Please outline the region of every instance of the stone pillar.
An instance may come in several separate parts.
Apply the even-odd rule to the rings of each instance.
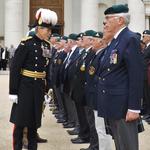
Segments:
[[[4,38],[5,42],[5,46],[10,46],[10,44],[14,44],[12,45],[17,46],[22,38],[23,34],[23,23],[22,2],[24,0],[5,0],[5,36]]]
[[[72,19],[73,21],[72,16],[72,6],[73,8],[72,4],[72,0],[64,0],[64,35],[68,35],[72,33]]]
[[[98,0],[81,0],[81,32],[84,32],[86,30],[92,29],[97,31],[98,29],[98,22],[100,19],[98,7]]]
[[[149,20],[150,22],[149,17],[150,16],[146,16],[145,25],[146,28],[145,29],[149,30],[150,29],[150,25]]]
[[[128,0],[129,14],[130,12],[131,17],[129,27],[132,31],[138,32],[142,33],[143,31],[144,29],[145,31],[145,18],[144,3],[140,0]]]

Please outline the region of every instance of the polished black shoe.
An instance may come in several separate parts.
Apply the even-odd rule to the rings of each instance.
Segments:
[[[74,123],[67,123],[69,124],[62,126],[65,128],[74,128],[75,127]]]
[[[71,135],[78,135],[79,133],[79,129],[75,128],[72,130],[67,130],[68,134]]]
[[[64,119],[59,119],[58,118],[57,123],[65,123],[67,121]]]
[[[80,137],[76,137],[78,138],[71,139],[71,142],[74,144],[80,144],[89,143],[90,142],[89,139],[81,139]]]
[[[67,121],[64,123],[63,122],[63,126],[65,126],[69,124]]]
[[[36,136],[37,143],[47,143],[47,139],[44,139],[40,137],[38,133],[37,134],[37,138]]]
[[[145,115],[141,118],[144,120],[146,120],[150,118],[150,115],[148,114],[146,115]]]

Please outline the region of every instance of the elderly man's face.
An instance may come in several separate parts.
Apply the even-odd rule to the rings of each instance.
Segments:
[[[51,29],[50,28],[42,27],[38,27],[38,29],[37,33],[40,38],[44,40],[48,40],[51,34]]]
[[[104,25],[104,31],[107,32],[116,32],[117,27],[118,29],[119,23],[118,17],[119,19],[119,17],[111,15],[107,15],[105,16]]]

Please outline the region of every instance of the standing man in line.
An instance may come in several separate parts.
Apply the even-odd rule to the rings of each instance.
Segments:
[[[45,92],[47,92],[49,86],[45,84],[48,79],[49,75],[48,74],[49,70],[48,69],[50,53],[50,44],[47,40],[51,33],[51,27],[57,23],[57,17],[56,13],[50,10],[46,9],[39,9],[36,14],[36,18],[35,29],[36,34],[32,37],[28,37],[27,39],[23,39],[16,50],[11,68],[10,69],[10,74],[9,97],[13,104],[11,113],[10,122],[15,124],[14,128],[13,137],[13,150],[22,150],[22,143],[23,131],[24,127],[28,127],[28,136],[27,134],[28,142],[28,149],[33,150],[37,150],[37,142],[36,140],[37,130],[41,125],[42,109],[44,98]]]
[[[143,40],[142,38],[143,44],[144,42],[146,46],[143,51],[144,61],[144,89],[143,104],[144,115],[143,119],[149,124],[150,124],[150,30],[145,30],[143,33]]]
[[[105,14],[104,26],[105,34],[113,33],[112,40],[109,46],[107,47],[103,56],[100,60],[100,67],[98,73],[99,77],[98,86],[98,114],[99,116],[109,120],[110,125],[115,143],[116,149],[119,150],[139,150],[138,139],[138,135],[137,120],[138,120],[141,107],[141,102],[143,87],[143,67],[142,58],[140,52],[140,40],[137,34],[129,30],[127,26],[129,25],[130,15],[128,14],[129,8],[125,5],[115,5],[105,10],[104,14]]]

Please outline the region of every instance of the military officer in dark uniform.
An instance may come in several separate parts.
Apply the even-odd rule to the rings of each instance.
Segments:
[[[98,71],[99,78],[98,83],[98,114],[99,116],[109,120],[110,126],[111,127],[115,144],[117,150],[139,150],[138,141],[138,131],[137,120],[138,120],[141,107],[141,102],[143,90],[143,62],[140,52],[140,40],[138,35],[128,29],[129,20],[130,16],[128,13],[129,9],[126,5],[115,5],[105,10],[104,30],[104,34],[113,33],[112,40],[106,50],[105,54],[101,58],[100,67]]]
[[[41,125],[42,108],[44,99],[45,92],[48,91],[48,83],[46,86],[46,81],[48,78],[48,71],[50,48],[50,44],[47,40],[51,33],[51,26],[57,24],[57,17],[56,13],[50,10],[46,9],[39,9],[36,13],[36,17],[35,30],[36,34],[32,37],[29,37],[21,41],[21,42],[16,50],[12,65],[10,70],[10,74],[9,97],[13,104],[11,112],[10,121],[15,124],[14,128],[13,137],[13,150],[21,150],[22,146],[23,128],[26,127],[28,128],[28,149],[33,150],[37,150],[37,145],[36,136],[37,130]]]

